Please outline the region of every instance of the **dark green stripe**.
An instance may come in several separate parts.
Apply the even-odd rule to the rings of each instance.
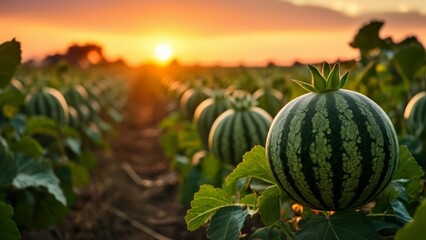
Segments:
[[[227,123],[228,121],[227,127],[229,127],[229,129],[225,128],[223,130],[230,133],[230,138],[228,139],[223,139],[219,140],[228,144],[222,144],[219,142],[218,144],[222,145],[227,154],[227,158],[224,160],[231,163],[235,163],[234,157],[235,155],[236,150],[234,146],[235,141],[234,138],[235,134],[234,131],[236,118],[235,115],[236,114],[235,112],[228,116]]]
[[[252,121],[251,115],[252,113],[248,111],[241,111],[240,113],[241,117],[241,121],[242,129],[243,133],[242,133],[244,137],[243,138],[246,143],[246,148],[253,145],[255,140],[254,137],[256,136],[252,136],[250,132],[249,125],[255,124]],[[247,151],[250,149],[240,149],[243,151]]]
[[[329,120],[330,133],[325,137],[330,141],[329,143],[331,147],[331,159],[326,159],[330,164],[333,171],[332,183],[333,187],[333,202],[336,209],[340,208],[338,203],[342,196],[342,186],[344,173],[343,166],[343,161],[342,157],[343,147],[341,135],[341,130],[342,124],[340,119],[338,116],[341,114],[338,110],[336,104],[336,100],[333,95],[327,94],[326,97],[326,101],[327,117]]]
[[[349,205],[353,204],[366,188],[373,173],[372,168],[372,164],[371,160],[372,158],[371,145],[370,145],[373,141],[367,129],[367,117],[361,111],[356,103],[356,99],[354,99],[351,95],[344,92],[341,92],[342,97],[347,101],[348,107],[353,113],[353,117],[352,121],[356,124],[360,135],[361,142],[357,145],[362,157],[360,169],[361,172],[360,179],[358,186],[355,192],[354,198],[350,201]]]
[[[389,161],[393,160],[391,153],[391,147],[395,147],[399,144],[395,142],[391,143],[389,137],[393,139],[391,129],[387,128],[381,123],[384,121],[383,117],[378,114],[376,110],[372,107],[368,106],[370,111],[373,115],[374,119],[380,128],[383,136],[384,141],[383,150],[385,154],[384,165],[376,186],[372,192],[367,198],[368,200],[372,199],[380,193],[388,184],[391,180],[391,177],[396,167],[395,163],[391,164],[392,169],[390,175],[386,175],[390,166],[389,165]],[[383,182],[387,182],[383,185],[382,184]],[[384,187],[380,188],[381,184]]]
[[[300,131],[301,141],[301,154],[299,158],[302,164],[302,171],[308,184],[309,188],[314,196],[322,206],[327,206],[324,201],[318,187],[319,182],[315,178],[315,173],[313,167],[318,167],[319,169],[318,163],[314,163],[311,158],[310,153],[311,152],[310,148],[313,142],[315,142],[315,137],[313,133],[312,119],[316,113],[316,104],[321,95],[316,95],[312,98],[311,98],[307,107],[305,118],[303,120]],[[312,203],[309,204],[313,205]]]
[[[313,204],[309,203],[296,186],[295,181],[287,166],[288,159],[286,153],[286,149],[290,140],[288,138],[288,134],[290,131],[290,123],[296,112],[299,106],[303,100],[299,98],[299,101],[293,102],[293,106],[290,107],[286,121],[276,128],[278,129],[282,129],[282,135],[280,140],[278,144],[280,144],[279,153],[279,160],[281,160],[283,166],[282,170],[289,184],[297,195],[298,196],[293,195],[284,188],[284,185],[281,180],[277,175],[274,168],[271,169],[274,176],[280,186],[291,198],[295,199],[300,199],[305,202],[313,206]],[[274,166],[272,161],[271,152],[269,151],[269,165]]]

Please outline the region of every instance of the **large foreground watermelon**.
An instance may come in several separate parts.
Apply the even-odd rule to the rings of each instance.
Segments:
[[[287,104],[276,116],[269,131],[266,145],[267,157],[273,174],[278,184],[292,199],[311,208],[323,210],[338,210],[358,207],[374,199],[389,183],[397,165],[399,152],[397,136],[390,120],[384,111],[375,103],[367,97],[356,92],[340,89],[345,83],[348,73],[339,78],[339,66],[336,64],[331,71],[328,64],[324,64],[322,74],[316,67],[308,66],[313,75],[312,85],[297,81],[302,86],[312,92],[299,97]]]

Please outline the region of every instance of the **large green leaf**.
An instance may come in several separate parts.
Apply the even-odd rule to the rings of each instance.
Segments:
[[[12,156],[9,152],[7,144],[5,140],[1,136],[0,139],[0,185],[8,185],[12,184],[13,180],[16,176],[17,172],[15,161]]]
[[[66,217],[68,212],[68,208],[56,199],[53,195],[49,193],[43,188],[35,188],[31,187],[14,193],[15,202],[14,205],[15,213],[14,218],[17,224],[26,228],[46,228],[61,221]]]
[[[265,151],[264,147],[260,146],[255,146],[248,152],[244,154],[242,162],[238,164],[234,171],[230,174],[226,180],[226,185],[230,185],[235,183],[238,179],[247,177],[251,177],[259,179],[264,181],[268,183],[275,184],[271,171],[266,160]]]
[[[15,157],[17,169],[17,175],[13,182],[13,186],[19,189],[24,189],[30,187],[43,187],[47,189],[49,193],[53,195],[56,199],[58,201],[64,205],[66,205],[66,200],[64,195],[59,185],[59,180],[54,173],[50,165],[40,160],[36,160],[28,157],[22,154],[17,153]]]
[[[396,180],[407,179],[409,183],[406,183],[406,187],[408,195],[412,199],[419,195],[421,191],[422,187],[420,178],[425,174],[422,169],[414,158],[411,154],[406,146],[400,146],[399,164],[398,165],[394,175],[392,179],[394,181]]]
[[[29,157],[36,159],[42,157],[44,153],[44,151],[42,147],[36,140],[31,137],[27,136],[24,136],[16,142],[11,145],[11,150],[14,152],[19,152],[24,154],[28,156]]]
[[[425,239],[426,233],[426,201],[423,201],[423,202],[417,209],[414,215],[413,221],[406,224],[403,228],[398,231],[396,235],[395,240],[421,240]]]
[[[358,48],[362,51],[367,51],[371,50],[375,48],[380,48],[384,46],[384,40],[380,38],[379,33],[384,23],[385,22],[379,21],[373,21],[361,27],[357,34],[355,35],[354,39],[350,44],[350,46],[354,48]]]
[[[287,238],[282,234],[278,228],[274,227],[262,227],[264,228],[259,228],[250,236],[249,240],[286,240]]]
[[[393,59],[393,63],[394,63],[396,68],[401,75],[408,81],[413,81],[417,73],[425,62],[425,50],[421,44],[413,44],[401,47],[396,53]]]
[[[194,199],[191,203],[191,209],[189,209],[185,217],[188,229],[192,231],[198,228],[208,221],[214,214],[217,211],[221,208],[228,206],[232,206],[233,204],[232,198],[223,190],[219,188],[215,188],[210,185],[202,185],[199,191],[194,195]]]
[[[0,88],[2,88],[8,85],[16,70],[18,66],[21,62],[21,49],[20,42],[19,42],[14,39],[11,41],[5,42],[0,45]]]
[[[379,238],[372,222],[368,219],[364,213],[353,210],[346,210],[348,211],[337,212],[328,218],[321,215],[313,216],[307,223],[303,225],[299,232],[296,233],[296,240],[306,240],[304,239],[314,240],[375,240]]]
[[[47,136],[59,139],[59,128],[56,122],[52,119],[46,117],[38,116],[33,116],[33,117],[27,119],[27,127],[24,134],[32,136],[35,135],[40,135]]]
[[[395,201],[391,203],[391,207],[397,219],[403,224],[405,224],[411,221],[412,219],[412,218],[409,214],[404,204],[400,201]]]
[[[219,209],[213,216],[207,232],[207,236],[211,239],[216,240],[236,240],[240,239],[240,231],[244,225],[244,222],[248,214],[248,209],[240,206],[230,206]]]
[[[280,190],[278,186],[277,185],[273,185],[262,192],[262,194],[259,199],[259,210],[258,210],[260,214],[262,222],[267,226],[269,226],[275,223],[280,217]]]
[[[11,219],[13,215],[13,208],[5,203],[1,201],[0,202],[0,239],[15,240],[16,238],[16,240],[20,239],[20,233],[15,223]]]

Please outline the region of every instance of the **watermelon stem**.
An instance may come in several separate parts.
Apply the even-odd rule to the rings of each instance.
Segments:
[[[321,71],[316,67],[312,65],[306,65],[310,72],[312,80],[311,79],[311,84],[297,80],[291,79],[307,91],[319,93],[322,92],[337,90],[343,87],[346,83],[349,71],[345,72],[341,77],[340,74],[340,65],[337,61],[331,68],[328,62],[324,62],[322,66]]]

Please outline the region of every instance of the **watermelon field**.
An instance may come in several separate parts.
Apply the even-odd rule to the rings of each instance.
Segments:
[[[174,62],[166,66],[146,65],[131,68],[123,62],[91,61],[89,55],[99,51],[92,46],[83,47],[71,46],[63,57],[54,56],[41,64],[22,60],[23,42],[18,39],[1,39],[0,56],[0,239],[57,240],[82,239],[235,240],[371,240],[375,239],[418,240],[426,239],[426,196],[425,181],[426,159],[426,54],[424,46],[416,37],[407,37],[398,41],[380,36],[384,21],[371,21],[354,30],[354,37],[348,46],[358,52],[358,59],[332,62],[322,61],[281,66],[271,62],[265,66],[187,66]],[[70,52],[77,50],[84,52],[77,57]]]

